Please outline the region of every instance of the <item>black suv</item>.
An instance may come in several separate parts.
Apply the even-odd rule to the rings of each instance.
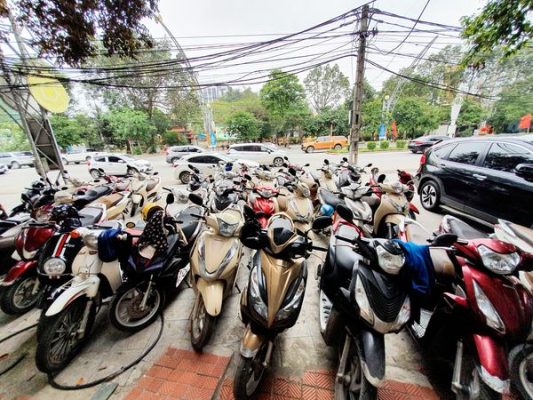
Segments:
[[[420,152],[423,153],[427,149],[438,143],[439,143],[445,140],[449,140],[451,138],[447,136],[441,136],[433,135],[431,136],[425,136],[419,137],[409,141],[408,145],[408,149],[415,154]]]
[[[428,210],[434,211],[442,204],[491,223],[496,223],[499,217],[529,227],[533,227],[533,142],[531,138],[492,136],[449,140],[438,144],[430,148],[422,155],[420,168],[418,172],[418,190],[422,206]]]

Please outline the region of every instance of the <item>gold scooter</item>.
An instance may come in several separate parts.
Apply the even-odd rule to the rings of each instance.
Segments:
[[[261,230],[250,208],[244,207],[247,222],[241,233],[241,240],[245,246],[257,250],[254,257],[248,285],[241,295],[241,317],[246,326],[240,348],[240,360],[234,381],[234,395],[237,400],[252,398],[260,384],[266,369],[270,364],[276,335],[296,324],[303,302],[307,277],[306,258],[310,255],[312,250],[328,250],[313,246],[310,239],[297,233],[291,218],[285,213],[274,214],[269,220],[265,230]],[[313,224],[313,229],[323,229],[331,224],[331,217],[318,217]]]
[[[230,206],[221,212],[202,216],[207,227],[198,237],[191,251],[190,259],[192,286],[196,294],[196,298],[191,315],[191,344],[196,351],[200,351],[207,343],[213,332],[217,318],[220,314],[225,300],[232,293],[240,263],[243,247],[239,239],[239,235],[245,219],[240,208],[237,204]],[[189,198],[195,204],[205,207],[202,197],[190,193]]]

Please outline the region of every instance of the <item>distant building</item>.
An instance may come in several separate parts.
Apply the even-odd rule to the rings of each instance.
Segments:
[[[212,87],[206,87],[202,89],[201,90],[200,95],[203,101],[209,103],[221,97],[227,92],[228,88],[223,86],[214,86]]]

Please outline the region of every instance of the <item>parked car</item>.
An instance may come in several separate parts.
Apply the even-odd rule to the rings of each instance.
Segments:
[[[124,154],[103,154],[94,157],[88,161],[89,171],[92,177],[96,178],[100,176],[98,169],[102,168],[107,175],[128,175],[140,172],[147,173],[152,172],[153,168],[149,161],[135,158]]]
[[[83,162],[87,162],[93,157],[102,153],[98,152],[94,149],[87,148],[87,149],[80,148],[78,149],[73,149],[70,151],[61,155],[63,164],[67,165],[71,163],[79,164]]]
[[[244,159],[256,161],[260,164],[273,165],[280,168],[284,162],[285,152],[265,144],[259,143],[248,143],[246,144],[239,144],[231,145],[228,150],[228,156],[233,159]]]
[[[320,137],[308,139],[303,142],[301,147],[304,152],[311,153],[317,150],[332,150],[330,149],[340,150],[348,147],[348,139],[343,136],[320,136]]]
[[[0,174],[2,174],[2,175],[6,173],[8,169],[6,165],[4,164],[0,164]]]
[[[487,137],[455,139],[442,142],[428,149],[421,157],[417,186],[422,206],[429,210],[436,210],[442,205],[449,206],[466,214],[491,223],[496,223],[499,217],[529,227],[533,226],[533,210],[531,206],[533,199],[533,142],[516,137],[494,137]]]
[[[17,169],[23,166],[27,166],[32,167],[34,166],[34,159],[32,151],[21,151],[19,152],[14,152],[0,153],[0,163],[5,165],[11,169]]]
[[[179,146],[172,146],[167,149],[166,154],[166,162],[172,164],[176,161],[185,156],[192,154],[205,152],[205,150],[199,146],[187,145],[181,145]]]
[[[422,153],[428,148],[436,144],[441,142],[441,141],[450,139],[450,136],[430,135],[432,136],[422,136],[409,141],[408,146],[409,150],[414,153]]]
[[[202,153],[204,154],[185,156],[175,162],[174,177],[182,183],[185,184],[189,183],[191,172],[189,165],[196,167],[200,172],[202,174],[207,176],[214,173],[216,167],[221,161],[225,163],[231,162],[234,163],[233,169],[237,168],[239,163],[245,165],[249,168],[257,168],[260,164],[252,160],[240,159],[236,160],[221,154]]]

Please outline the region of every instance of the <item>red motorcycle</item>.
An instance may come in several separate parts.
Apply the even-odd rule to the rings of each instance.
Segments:
[[[263,229],[266,228],[268,221],[271,216],[279,211],[279,206],[276,197],[279,193],[279,191],[271,186],[263,186],[255,186],[252,191],[253,195],[248,197],[249,204],[257,216],[257,220]]]
[[[513,245],[492,238],[454,217],[444,216],[439,232],[457,235],[458,239],[450,249],[442,249],[441,257],[449,257],[449,261],[441,264],[448,267],[435,272],[436,284],[432,301],[424,304],[419,319],[411,324],[410,329],[413,336],[431,356],[453,362],[452,389],[458,399],[501,399],[503,394],[509,391],[510,378],[519,376],[518,364],[512,360],[525,351],[532,351],[525,345],[531,332],[533,313],[533,298],[517,278],[518,270],[531,269],[531,258]],[[455,354],[454,361],[447,357]]]

